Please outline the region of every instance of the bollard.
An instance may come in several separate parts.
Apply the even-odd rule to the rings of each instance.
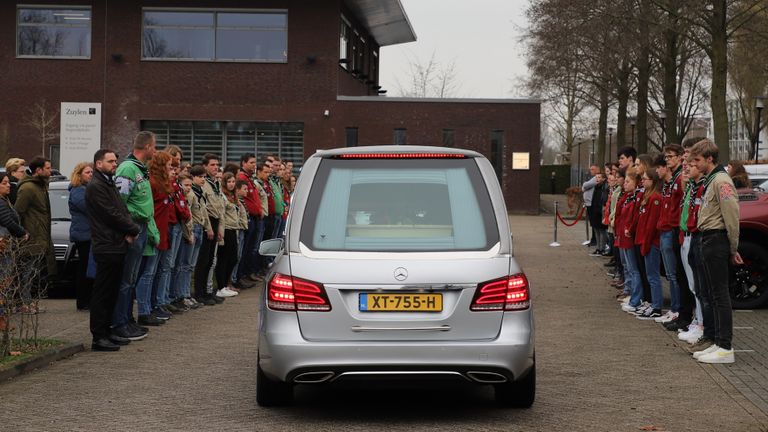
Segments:
[[[558,201],[554,201],[554,241],[548,246],[553,247],[559,247],[560,245],[557,240],[557,228],[558,220],[557,216],[558,212]]]

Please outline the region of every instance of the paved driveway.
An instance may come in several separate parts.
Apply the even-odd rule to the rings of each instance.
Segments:
[[[261,409],[255,402],[256,316],[258,293],[251,290],[221,305],[185,314],[118,353],[86,353],[0,385],[3,414],[0,429],[9,431],[50,430],[170,431],[175,430],[396,430],[452,430],[630,431],[651,425],[666,431],[765,431],[768,424],[765,414],[749,401],[712,366],[697,364],[657,325],[633,319],[618,310],[599,261],[588,257],[578,242],[583,238],[584,229],[561,230],[562,248],[551,248],[551,217],[517,216],[511,218],[518,257],[533,285],[537,332],[538,391],[536,404],[529,410],[504,410],[494,407],[491,389],[455,387],[435,389],[348,389],[298,388],[296,406],[277,409]],[[44,332],[71,340],[88,340],[86,314],[73,312],[73,301],[48,301]]]

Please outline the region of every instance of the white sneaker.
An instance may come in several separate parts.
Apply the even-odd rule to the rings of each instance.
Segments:
[[[216,296],[219,297],[224,298],[237,296],[235,295],[239,294],[226,288],[222,288],[224,289],[221,289],[216,292]]]
[[[688,326],[689,330],[678,334],[678,338],[683,341],[693,344],[703,335],[703,327],[695,324],[692,324]]]
[[[693,355],[694,358],[697,359],[703,355],[710,354],[708,353],[713,352],[719,349],[718,345],[712,344],[711,346],[701,351],[694,352]]]
[[[644,314],[647,309],[651,308],[651,304],[646,302],[642,302],[640,306],[633,312],[636,315],[640,315]]]
[[[729,364],[735,362],[735,357],[733,349],[728,350],[721,348],[717,347],[717,349],[710,352],[702,355],[697,358],[698,361],[702,363],[717,364]]]
[[[630,303],[625,303],[627,304],[622,304],[621,309],[626,312],[631,313],[635,312],[638,309],[635,307],[628,304]]]
[[[674,312],[668,311],[667,315],[662,317],[660,321],[656,321],[656,322],[663,323],[669,322],[678,318],[679,314]]]

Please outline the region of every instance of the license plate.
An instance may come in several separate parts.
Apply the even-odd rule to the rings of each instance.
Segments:
[[[362,312],[375,312],[379,311],[386,312],[442,312],[442,294],[389,294],[367,293],[361,293],[359,296],[359,310]]]

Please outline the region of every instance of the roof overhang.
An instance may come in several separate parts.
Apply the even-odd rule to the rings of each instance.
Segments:
[[[400,0],[343,0],[347,6],[380,46],[385,46],[417,41],[415,33]]]

